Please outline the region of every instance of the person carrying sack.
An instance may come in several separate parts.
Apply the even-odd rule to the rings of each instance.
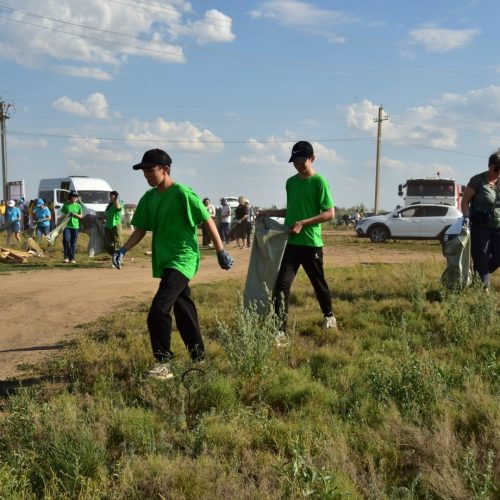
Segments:
[[[489,156],[488,165],[488,170],[472,177],[469,182],[462,197],[461,208],[464,217],[463,224],[470,225],[471,245],[471,253],[475,272],[479,275],[484,288],[487,292],[490,287],[491,274],[500,267],[500,150]]]

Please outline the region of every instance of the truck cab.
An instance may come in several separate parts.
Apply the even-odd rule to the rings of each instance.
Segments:
[[[408,206],[420,203],[440,204],[449,205],[460,209],[461,198],[465,187],[459,184],[453,179],[440,177],[439,174],[435,177],[413,178],[407,180],[405,183],[398,186],[398,195],[404,197],[404,206]]]

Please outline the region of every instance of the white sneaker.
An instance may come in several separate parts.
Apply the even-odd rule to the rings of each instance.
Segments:
[[[275,340],[277,347],[284,347],[288,345],[289,344],[289,340],[285,333],[285,332],[281,330],[277,332],[275,336]]]
[[[154,378],[160,380],[165,380],[172,379],[174,376],[168,363],[156,363],[147,373],[148,377]]]
[[[336,318],[332,315],[333,316],[325,316],[324,318],[323,325],[323,329],[336,329],[337,327],[337,322]]]

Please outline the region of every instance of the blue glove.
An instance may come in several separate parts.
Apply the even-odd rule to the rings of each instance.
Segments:
[[[234,260],[229,254],[229,253],[224,250],[217,252],[217,256],[218,262],[221,268],[225,270],[229,270],[232,266],[234,262]]]
[[[467,228],[470,224],[470,220],[469,216],[464,216],[463,218],[462,225],[463,227],[467,226]]]
[[[118,270],[122,268],[123,264],[124,255],[126,254],[127,250],[123,247],[119,248],[121,249],[115,251],[112,256],[112,266]]]

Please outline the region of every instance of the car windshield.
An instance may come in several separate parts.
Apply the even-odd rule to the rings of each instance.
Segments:
[[[455,191],[454,186],[454,181],[440,180],[439,181],[435,180],[416,180],[414,181],[408,181],[407,186],[407,196],[453,196]]]
[[[78,193],[80,198],[83,203],[90,204],[108,204],[110,200],[109,199],[109,191],[79,191]]]

